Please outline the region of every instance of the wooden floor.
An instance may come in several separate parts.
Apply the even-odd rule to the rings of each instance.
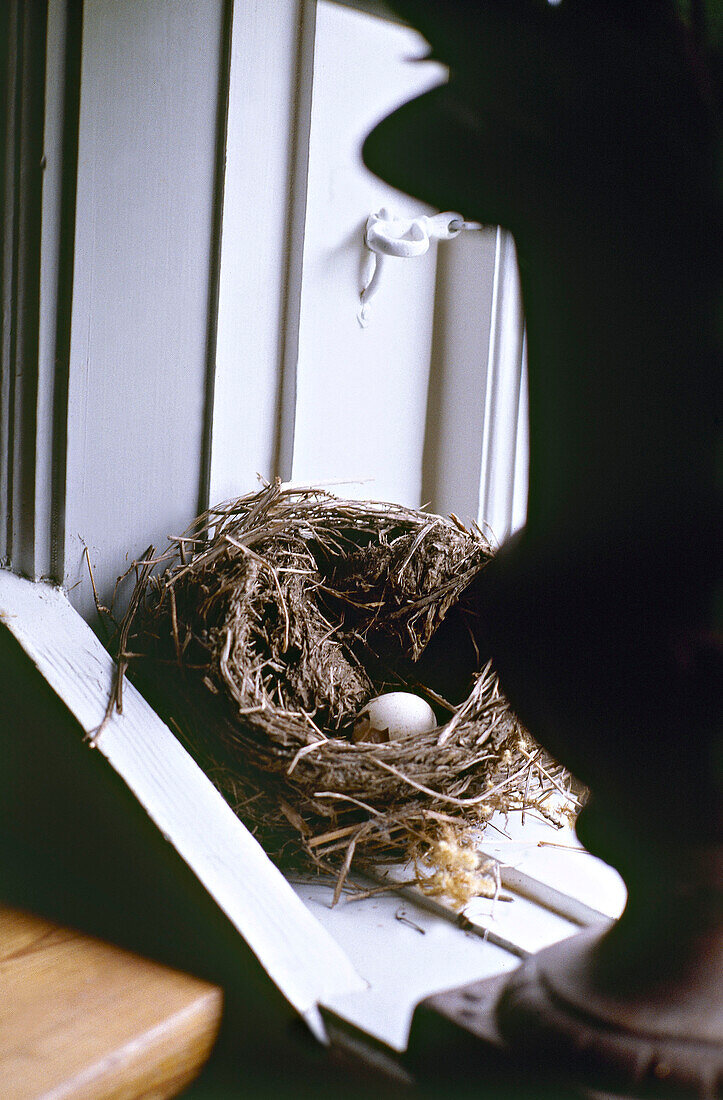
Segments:
[[[210,1053],[221,1020],[222,994],[219,988],[84,935],[0,905],[0,1073],[3,1100],[141,1100],[154,1100],[175,1095],[197,1075]]]

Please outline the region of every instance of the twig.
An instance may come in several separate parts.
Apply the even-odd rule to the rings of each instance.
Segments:
[[[345,857],[337,880],[331,905],[332,909],[336,906],[342,891],[345,881],[350,869],[358,837],[364,832],[364,825],[357,830],[357,832],[350,841],[347,847]]]
[[[536,755],[539,755],[540,750],[534,755],[529,754],[520,746],[519,751],[525,758],[534,763],[535,767],[550,781],[555,789],[568,801],[579,807],[581,804],[575,796],[565,790],[536,759]]]
[[[298,750],[286,771],[287,776],[291,775],[299,761],[299,760],[313,752],[318,750],[326,743],[327,739],[321,740],[309,745],[304,746]]]
[[[130,634],[152,567],[152,563],[146,562],[141,571],[126,614],[121,625],[113,685],[103,718],[99,726],[85,735],[85,739],[91,747],[95,747],[100,736],[115,711],[122,713],[124,679],[128,665],[127,647]],[[153,547],[149,547],[144,556],[147,559],[153,552]]]
[[[84,546],[84,552],[94,599],[95,608],[106,635],[106,642],[108,638],[108,633],[106,625],[102,617],[103,614],[107,615],[113,622],[114,626],[117,627],[117,623],[110,609],[100,602],[99,596],[95,581],[89,553],[87,546]]]

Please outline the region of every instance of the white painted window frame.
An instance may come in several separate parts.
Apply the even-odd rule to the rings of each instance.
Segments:
[[[16,192],[5,197],[6,224],[2,276],[3,307],[19,326],[3,336],[4,385],[0,415],[5,515],[2,554],[7,569],[0,572],[0,617],[86,733],[99,726],[113,675],[111,660],[76,609],[89,607],[87,581],[82,599],[72,589],[84,564],[78,545],[68,542],[67,517],[78,515],[78,498],[85,512],[119,506],[124,524],[131,515],[141,465],[120,481],[123,501],[107,501],[88,475],[82,486],[69,478],[68,453],[90,427],[68,403],[85,371],[95,366],[86,324],[94,299],[88,268],[103,259],[102,244],[88,238],[84,220],[92,195],[76,192],[74,170],[85,154],[82,124],[79,150],[74,147],[73,117],[78,117],[81,8],[74,0],[47,0],[47,23],[25,29],[27,67],[19,98],[32,97],[33,85],[43,74],[45,97],[13,132]],[[244,36],[244,63],[232,74],[230,127],[263,139],[274,107],[285,104],[281,140],[267,171],[283,176],[286,201],[279,205],[265,184],[257,161],[238,165],[230,151],[227,170],[248,172],[249,211],[228,216],[218,300],[219,332],[210,325],[206,352],[213,361],[216,349],[250,339],[245,351],[264,367],[272,357],[276,371],[260,371],[267,388],[259,400],[264,412],[247,455],[265,441],[269,475],[286,473],[290,459],[299,268],[298,234],[303,223],[304,127],[308,124],[309,52],[313,34],[313,0],[278,0],[299,32],[284,39],[269,32],[269,10],[237,2],[235,35]],[[122,716],[116,716],[101,736],[98,747],[254,949],[285,995],[320,1033],[316,1006],[324,1002],[337,1009],[346,996],[362,994],[354,964],[315,921],[307,921],[281,878],[205,777],[132,688]],[[524,341],[520,322],[506,328],[506,302],[516,294],[511,249],[498,233],[494,243],[497,277],[489,314],[490,365],[485,367],[484,404],[496,404],[504,386],[506,406],[522,417]],[[272,302],[257,329],[253,284],[239,297],[227,297],[237,257],[247,255],[261,225],[267,250],[261,265]],[[484,438],[471,444],[477,499],[489,500],[500,426],[488,419]],[[581,911],[534,874],[518,870],[517,887],[551,910],[568,907],[568,918],[579,922]],[[169,408],[150,406],[146,420],[120,423],[132,440],[168,422]],[[274,65],[277,105],[255,102],[248,85]],[[57,589],[17,577],[53,577],[71,591],[76,607]],[[40,188],[16,190],[25,171],[44,173]],[[206,358],[195,348],[195,386],[205,385]],[[519,449],[509,448],[504,483],[510,485],[509,466],[519,478]],[[203,494],[204,470],[198,470],[185,503]],[[229,400],[220,374],[216,380],[215,413]],[[228,8],[218,4],[216,30],[228,34]],[[75,210],[75,282],[68,229]],[[157,458],[158,500],[163,496],[163,454]],[[170,437],[180,455],[187,443],[182,435]],[[214,317],[215,297],[211,279],[208,317]],[[174,797],[194,795],[193,811]],[[203,449],[196,440],[195,462],[203,468]],[[303,950],[290,928],[298,918]],[[296,109],[289,110],[290,90],[297,89]],[[505,374],[509,356],[520,369]],[[20,20],[22,3],[7,7]],[[69,284],[76,288],[72,320]],[[219,80],[224,83],[224,58],[220,58]],[[157,795],[164,788],[173,790],[171,799]],[[518,490],[505,514],[512,517]],[[160,227],[169,241],[174,227]],[[279,151],[295,135],[288,154]],[[129,544],[138,531],[124,531]],[[249,877],[258,888],[249,895]]]
[[[528,485],[528,449],[527,376],[525,329],[515,248],[511,236],[498,227],[485,230],[481,238],[458,238],[439,254],[432,381],[437,418],[427,429],[431,460],[425,471],[425,499],[435,500],[438,512],[454,512],[480,523],[498,546],[525,523]]]
[[[282,0],[263,15],[237,0],[234,14],[226,156],[210,469],[214,500],[227,499],[252,488],[257,477],[289,479],[292,470],[309,142],[313,87],[315,0]],[[420,503],[482,523],[499,544],[524,523],[527,491],[527,406],[524,326],[514,245],[509,235],[492,227],[482,241],[459,238],[439,247],[428,422]],[[239,429],[239,408],[253,407],[255,420]],[[382,5],[360,5],[381,18],[389,17]],[[344,385],[340,367],[329,379],[329,387]],[[250,145],[260,153],[251,159],[243,155]],[[374,412],[360,409],[360,433],[366,417]],[[398,269],[388,279],[405,277]],[[357,304],[349,299],[350,317]],[[281,182],[270,188],[269,177]]]
[[[295,381],[299,315],[315,17],[314,0],[278,0],[272,5],[234,4],[230,70],[218,315],[211,432],[210,478],[216,500],[239,495],[239,485],[253,487],[256,477],[288,479],[292,467]],[[240,436],[238,411],[241,406],[254,409]]]
[[[207,503],[210,482],[218,499],[254,486],[256,476],[289,478],[292,466],[308,143],[313,71],[315,0],[277,0],[271,12],[235,0],[216,0],[219,33],[231,41],[231,57],[218,57],[220,83],[229,80],[227,115],[219,117],[215,184],[211,155],[194,199],[217,207],[217,226],[204,227],[198,245],[176,246],[189,235],[169,218],[161,195],[137,227],[127,226],[103,161],[95,165],[92,141],[117,124],[92,82],[110,81],[113,104],[123,100],[121,78],[140,86],[144,56],[122,51],[115,69],[91,71],[80,55],[81,32],[93,36],[78,0],[48,0],[46,39],[32,46],[28,82],[44,78],[45,101],[35,103],[36,120],[21,128],[16,171],[38,184],[19,205],[6,196],[4,310],[24,323],[4,330],[2,391],[0,399],[0,500],[6,521],[0,526],[0,559],[22,574],[59,579],[85,616],[94,614],[88,563],[93,565],[101,595],[107,601],[129,554],[141,554],[150,539],[163,540]],[[464,281],[469,282],[464,240],[449,242],[439,263],[433,371],[442,376],[434,434],[428,425],[421,496],[435,508],[486,521],[499,543],[522,521],[526,492],[524,344],[514,250],[507,236],[492,230],[483,248],[495,275],[480,309],[465,309]],[[167,273],[151,264],[134,325],[148,331],[123,362],[117,347],[123,319],[104,274],[115,264],[117,282],[134,280],[145,242],[148,248],[179,256],[171,262],[208,268],[208,297],[198,312],[198,289],[179,287],[178,318],[193,313],[196,332],[206,319],[207,337],[175,337],[165,342],[151,336],[153,309],[168,310],[158,293]],[[169,131],[142,170],[162,173],[178,141]],[[126,185],[136,210],[146,199],[146,178],[131,175]],[[119,135],[119,154],[138,141],[132,127]],[[166,72],[156,102],[170,99],[172,76]],[[95,232],[96,224],[113,226],[118,244]],[[238,406],[253,408],[239,433]],[[216,255],[202,256],[206,234]],[[173,365],[183,372],[172,394]],[[34,374],[21,366],[25,357],[37,364]],[[91,0],[86,9],[103,9],[103,0]],[[5,10],[31,10],[13,0]],[[481,349],[470,363],[469,347]]]

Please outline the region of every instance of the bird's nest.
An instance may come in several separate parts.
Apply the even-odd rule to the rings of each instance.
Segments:
[[[550,816],[550,795],[570,790],[565,773],[534,745],[501,696],[494,671],[474,647],[480,628],[465,590],[492,558],[492,548],[479,529],[468,530],[458,521],[385,503],[342,500],[321,490],[284,488],[278,482],[225,506],[209,510],[161,556],[150,550],[136,566],[137,581],[119,636],[117,705],[126,668],[131,671],[228,801],[277,862],[335,871],[340,889],[350,867],[411,859],[430,890],[446,891],[444,873],[467,876],[468,893],[487,892],[489,872],[458,852],[459,837],[497,812],[530,807]],[[437,727],[423,734],[406,734],[384,743],[354,742],[349,734],[360,709],[372,697],[389,690],[409,690],[426,698],[435,710]],[[457,699],[446,699],[442,687],[455,680],[454,657],[464,667]]]

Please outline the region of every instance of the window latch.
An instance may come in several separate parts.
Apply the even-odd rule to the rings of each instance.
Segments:
[[[422,256],[427,252],[433,240],[451,240],[466,230],[479,230],[484,227],[478,222],[468,222],[457,212],[445,212],[430,216],[422,215],[412,219],[399,218],[391,214],[385,207],[368,217],[364,234],[365,253],[360,297],[361,303],[357,317],[361,326],[365,328],[369,320],[369,302],[377,292],[385,258],[389,256],[404,258]]]

